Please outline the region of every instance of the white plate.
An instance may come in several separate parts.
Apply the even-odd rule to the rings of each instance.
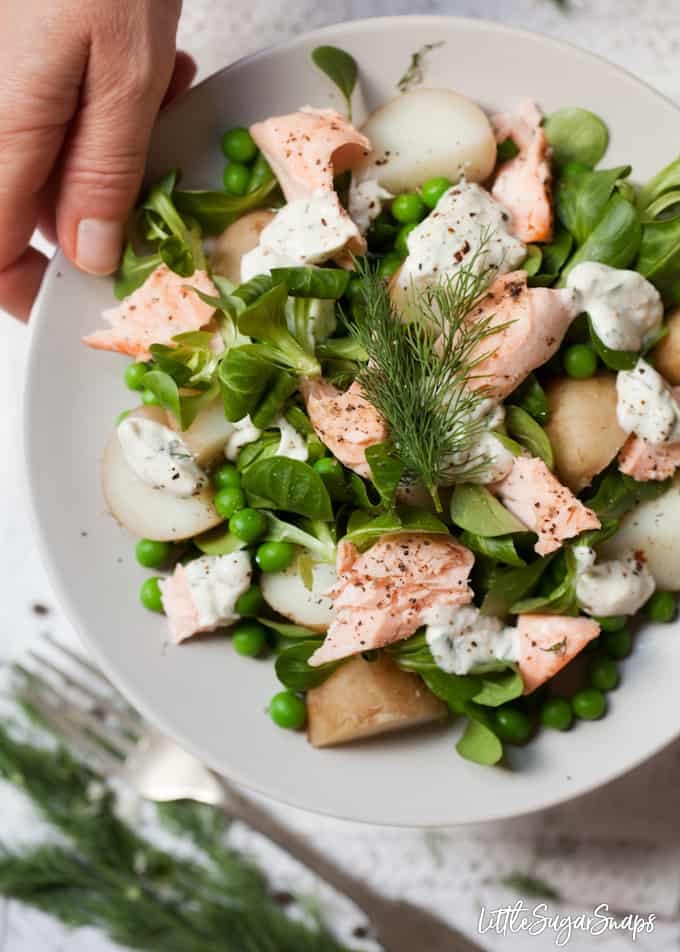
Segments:
[[[680,665],[680,638],[670,626],[647,626],[624,670],[622,687],[610,696],[610,711],[604,720],[563,734],[547,731],[524,750],[511,752],[512,769],[488,769],[464,761],[455,753],[456,728],[422,731],[323,752],[312,749],[301,735],[276,728],[264,711],[277,686],[271,663],[238,658],[226,638],[203,638],[178,648],[167,646],[164,620],[141,609],[137,589],[147,573],[134,562],[133,540],[106,513],[98,481],[102,447],[118,412],[134,402],[122,384],[123,358],[90,350],[78,343],[81,335],[99,326],[99,312],[113,301],[110,282],[80,274],[58,255],[50,268],[35,309],[25,409],[28,474],[43,552],[62,606],[106,672],[144,714],[213,767],[246,786],[305,809],[373,823],[416,826],[460,824],[502,818],[549,806],[605,783],[659,750],[680,733],[676,678]],[[680,115],[668,101],[622,70],[562,43],[482,21],[432,17],[362,20],[328,28],[242,60],[204,82],[166,112],[156,133],[149,171],[152,178],[175,166],[183,168],[186,185],[214,188],[221,178],[220,135],[225,129],[307,104],[339,104],[330,86],[311,64],[310,53],[320,43],[331,43],[351,51],[360,65],[364,92],[371,108],[391,97],[413,51],[429,41],[446,41],[427,61],[427,83],[456,89],[491,109],[512,108],[523,97],[535,97],[548,112],[564,106],[585,106],[606,119],[612,134],[606,165],[631,163],[637,180],[644,180],[680,153]]]

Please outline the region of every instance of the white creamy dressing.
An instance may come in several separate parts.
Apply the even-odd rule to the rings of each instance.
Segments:
[[[650,364],[640,358],[633,369],[629,371],[620,371],[617,375],[617,417],[619,424],[624,431],[635,434],[655,445],[680,442],[680,405],[674,396],[672,388]]]
[[[327,189],[318,189],[308,198],[298,199],[285,205],[262,231],[258,246],[244,255],[241,261],[241,278],[245,282],[257,274],[266,273],[273,267],[313,265],[323,263],[343,250],[351,239],[360,236],[357,227],[341,206],[335,192]]]
[[[572,549],[577,562],[575,592],[580,605],[589,615],[602,617],[613,615],[633,615],[643,606],[655,590],[655,581],[647,566],[632,553],[622,559],[612,560],[597,563],[595,550],[587,546],[576,546]]]
[[[469,606],[440,606],[428,610],[424,615],[426,625],[425,636],[435,662],[442,670],[459,675],[496,668],[503,662],[517,662],[519,658],[519,635],[517,627],[507,627],[496,617],[482,615],[477,607]]]
[[[477,184],[463,181],[444,192],[434,210],[408,235],[407,244],[409,253],[399,273],[398,284],[404,290],[431,285],[473,263],[476,273],[488,271],[509,272],[522,263],[526,256],[526,246],[509,232],[510,215],[487,191]]]
[[[257,440],[263,432],[253,424],[249,414],[247,416],[233,423],[233,431],[227,440],[224,451],[226,459],[233,462],[236,461],[239,452],[242,447]]]
[[[514,456],[493,431],[501,427],[505,416],[505,411],[503,406],[490,399],[486,399],[479,402],[470,419],[482,421],[483,429],[479,431],[475,439],[464,449],[447,457],[445,462],[456,474],[456,480],[479,484],[489,484],[499,481],[509,474],[513,466]],[[469,476],[464,476],[464,469],[469,466],[471,470]]]
[[[208,483],[207,475],[196,462],[195,458],[178,433],[163,424],[142,417],[128,416],[119,424],[117,430],[119,442],[127,463],[141,480],[154,488],[182,498],[192,497]]]
[[[237,621],[240,617],[235,609],[236,601],[250,587],[251,575],[251,563],[249,555],[244,550],[227,555],[217,556],[203,556],[189,562],[184,568],[185,577],[189,587],[193,603],[198,613],[198,627],[204,631],[230,625]]]
[[[372,223],[381,214],[383,202],[394,197],[391,192],[381,186],[377,180],[369,178],[358,180],[353,176],[350,184],[348,204],[348,211],[350,218],[354,221],[362,235],[368,231]]]
[[[289,297],[286,303],[286,318],[287,328],[299,342],[303,346],[313,355],[316,345],[325,341],[331,337],[337,326],[334,300]]]
[[[306,462],[308,458],[308,450],[306,440],[283,416],[279,416],[273,424],[280,429],[280,441],[275,455],[281,457],[286,457],[295,460]]]
[[[283,416],[278,416],[271,426],[279,428],[281,436],[275,455],[305,462],[309,456],[306,441]],[[234,429],[225,446],[225,456],[230,462],[235,462],[242,447],[257,440],[262,435],[263,431],[254,425],[249,415],[233,424]]]
[[[583,262],[575,267],[568,275],[566,286],[577,293],[581,311],[588,313],[597,336],[605,346],[615,350],[639,351],[663,321],[663,304],[659,293],[653,285],[637,272],[615,268],[596,262]]]

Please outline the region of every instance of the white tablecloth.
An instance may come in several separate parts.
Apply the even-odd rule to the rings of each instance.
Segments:
[[[287,821],[308,832],[330,855],[390,894],[425,904],[474,936],[481,906],[491,909],[515,901],[518,895],[502,886],[501,879],[514,872],[529,873],[548,881],[562,893],[563,903],[550,903],[550,912],[575,915],[604,901],[618,911],[654,912],[659,916],[654,933],[640,936],[634,945],[628,932],[610,932],[597,938],[576,929],[568,946],[576,952],[677,949],[680,944],[680,924],[676,920],[680,898],[680,824],[677,818],[677,791],[680,781],[680,744],[622,780],[560,810],[501,829],[435,833],[399,832],[356,827],[277,807]],[[624,65],[670,96],[680,100],[680,3],[676,0],[574,0],[566,14],[551,0],[293,0],[283,4],[270,0],[186,0],[179,40],[198,60],[202,77],[240,55],[306,29],[358,16],[406,13],[452,13],[496,19],[554,35],[588,48]],[[74,637],[55,605],[33,541],[24,492],[19,446],[20,401],[26,345],[26,329],[8,320],[0,320],[0,445],[6,449],[0,456],[0,577],[3,581],[0,603],[0,659],[16,658],[46,629],[68,640]],[[104,952],[114,947],[88,929],[72,934],[42,915],[0,900],[0,952]],[[35,836],[32,813],[14,790],[0,785],[0,839]],[[477,939],[484,948],[545,951],[555,946],[554,934],[550,930],[530,938],[521,933],[501,937],[490,930]],[[240,838],[279,879],[295,875],[286,862],[256,839],[240,833]],[[49,606],[49,615],[35,613],[35,604]]]

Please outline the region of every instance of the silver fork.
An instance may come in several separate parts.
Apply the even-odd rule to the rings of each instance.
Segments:
[[[188,799],[216,806],[272,841],[326,883],[353,901],[365,915],[368,926],[360,926],[354,935],[367,934],[376,939],[390,952],[482,952],[481,947],[425,910],[402,900],[388,899],[330,862],[303,838],[283,825],[264,807],[243,796],[236,788],[142,720],[98,669],[77,652],[46,634],[44,638],[59,655],[59,664],[43,653],[31,650],[32,668],[14,665],[21,682],[17,694],[87,762],[103,776],[121,778],[142,797],[157,802]]]

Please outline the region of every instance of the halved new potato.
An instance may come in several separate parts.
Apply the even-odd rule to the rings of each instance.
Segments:
[[[411,191],[432,177],[445,176],[455,183],[463,177],[472,182],[484,181],[492,173],[496,160],[496,142],[490,122],[482,110],[472,101],[450,90],[421,88],[400,95],[372,113],[362,130],[371,141],[372,151],[363,164],[354,171],[357,178],[372,178],[393,193]]]
[[[137,536],[158,541],[178,541],[190,538],[211,529],[223,520],[213,506],[213,491],[209,485],[196,495],[186,498],[181,498],[151,487],[137,476],[127,463],[115,428],[105,448],[102,471],[102,488],[110,512],[120,523]],[[164,425],[168,423],[165,411],[157,407],[142,407],[133,411],[131,415],[144,417]]]
[[[225,277],[237,285],[241,283],[241,260],[244,255],[255,248],[259,243],[261,233],[274,217],[275,213],[268,209],[257,209],[241,217],[225,229],[217,240],[211,261],[213,270],[217,274]]]
[[[330,591],[337,582],[337,574],[334,566],[327,563],[314,563],[312,567],[312,590],[307,589],[294,563],[286,571],[277,573],[263,573],[260,582],[263,596],[272,609],[295,624],[300,625],[315,631],[325,632],[334,618],[332,602],[326,593]]]
[[[680,547],[678,543],[678,527],[680,523],[680,474],[675,477],[670,489],[657,499],[641,503],[623,517],[619,530],[614,537],[598,549],[598,554],[604,559],[619,558],[631,551],[642,554],[659,588],[674,591],[680,590]]]
[[[680,385],[680,305],[669,314],[667,321],[667,334],[652,351],[656,368],[668,382],[674,386]]]
[[[391,731],[413,727],[443,719],[448,713],[447,706],[429,691],[418,675],[401,670],[387,655],[382,655],[370,663],[358,656],[347,661],[320,686],[312,689],[307,693],[308,737],[314,747],[324,747],[364,738]]]
[[[554,378],[546,389],[551,414],[545,429],[553,447],[556,473],[560,480],[574,492],[580,491],[613,460],[628,436],[619,425],[616,413],[616,377],[612,374],[601,374],[592,378],[581,380],[565,377]]]
[[[222,399],[218,397],[200,412],[190,426],[185,431],[180,431],[178,422],[172,413],[167,413],[167,425],[175,431],[181,432],[181,438],[195,457],[198,464],[203,468],[210,468],[218,462],[224,462],[224,449],[229,438],[234,431],[234,425],[225,417]]]

